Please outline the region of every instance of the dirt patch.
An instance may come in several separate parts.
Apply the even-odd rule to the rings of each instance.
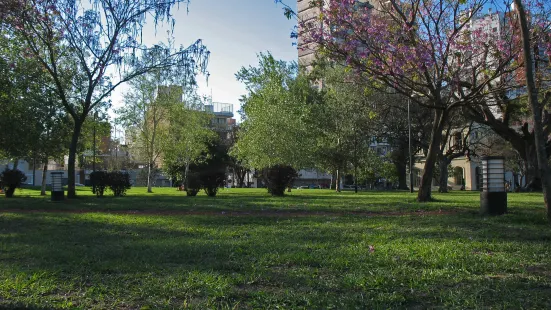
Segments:
[[[94,213],[111,214],[134,215],[150,215],[169,216],[196,215],[217,216],[240,217],[321,217],[337,217],[348,216],[371,217],[419,216],[432,216],[457,214],[461,212],[454,210],[442,210],[428,211],[422,210],[401,212],[399,211],[348,211],[338,212],[316,211],[238,211],[231,210],[211,211],[188,211],[168,210],[166,211],[158,210],[82,210],[44,209],[1,209],[0,213],[56,213],[79,214]]]

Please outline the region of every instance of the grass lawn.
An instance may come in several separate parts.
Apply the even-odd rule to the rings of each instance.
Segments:
[[[414,203],[415,195],[405,192],[334,193],[322,190],[295,190],[286,198],[272,198],[262,189],[225,189],[215,198],[200,196],[192,198],[174,189],[155,189],[155,194],[146,194],[144,188],[133,188],[126,197],[98,199],[92,196],[88,188],[78,188],[81,198],[54,204],[31,189],[17,191],[14,199],[0,198],[0,308],[162,309],[185,308],[206,309],[287,309],[470,308],[551,308],[551,227],[547,223],[541,194],[509,194],[509,214],[498,217],[478,216],[479,193],[459,192],[435,196],[436,202],[421,204]]]

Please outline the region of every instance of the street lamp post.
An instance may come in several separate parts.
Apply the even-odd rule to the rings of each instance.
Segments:
[[[412,152],[411,131],[411,127],[410,108],[411,98],[408,97],[408,123],[409,151],[409,163],[410,169],[409,173],[410,185],[410,193],[413,193],[413,161]]]

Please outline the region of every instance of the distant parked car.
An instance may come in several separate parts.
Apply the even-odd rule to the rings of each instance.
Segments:
[[[86,186],[83,184],[79,183],[75,183],[75,186],[80,187]]]
[[[296,189],[309,189],[309,186],[297,186]]]

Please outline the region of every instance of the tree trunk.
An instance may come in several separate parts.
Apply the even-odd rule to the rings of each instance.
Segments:
[[[526,184],[524,189],[528,191],[542,191],[542,181],[539,175],[539,167],[536,148],[535,143],[526,143],[526,149],[524,162],[526,174]]]
[[[340,169],[337,169],[336,172],[335,186],[335,190],[336,192],[340,192],[341,191],[340,184],[340,180],[341,176],[340,173]]]
[[[548,219],[551,223],[551,174],[547,160],[546,145],[546,137],[545,139],[542,123],[542,108],[538,100],[538,92],[536,88],[532,63],[532,58],[530,44],[528,25],[525,11],[521,0],[514,0],[518,11],[518,15],[521,29],[524,57],[524,65],[529,102],[531,107],[537,157],[539,168],[539,173],[542,180],[543,193],[545,205],[548,211]]]
[[[244,187],[245,177],[247,173],[247,170],[243,168],[234,168],[234,171],[236,171],[237,177],[237,185],[239,188],[243,188]]]
[[[69,149],[68,168],[68,187],[67,198],[76,198],[75,177],[76,157],[78,142],[84,120],[74,118],[74,129]]]
[[[40,195],[43,196],[47,195],[46,194],[46,179],[48,166],[48,162],[47,159],[44,163],[43,169],[42,180],[41,191]]]
[[[147,182],[147,191],[148,193],[152,193],[151,178],[151,168],[152,164],[150,161],[148,165]]]
[[[399,140],[397,144],[395,149],[391,153],[391,157],[390,157],[392,161],[395,166],[398,176],[398,188],[402,190],[409,190],[407,183],[408,178],[407,171],[407,166],[410,159],[408,159],[409,155],[409,141],[405,140]]]
[[[14,170],[18,168],[19,160],[17,157],[16,159],[14,159],[13,171]]]
[[[433,172],[437,157],[437,155],[440,151],[440,146],[442,138],[442,132],[448,113],[447,111],[435,110],[434,113],[435,113],[433,126],[431,134],[431,142],[429,146],[428,152],[421,181],[419,188],[417,199],[418,202],[426,202],[431,200],[431,189],[433,176]]]
[[[184,174],[184,184],[186,191],[189,187],[189,181],[188,177],[189,167],[189,161],[187,162],[186,163]]]
[[[443,156],[442,155],[439,159],[439,167],[440,171],[439,178],[439,192],[442,193],[448,193],[448,177],[449,179],[448,170],[449,161]]]
[[[399,189],[404,190],[408,190],[407,179],[407,172],[406,163],[404,162],[398,161],[394,161],[394,164],[396,168],[398,176],[399,188]]]

